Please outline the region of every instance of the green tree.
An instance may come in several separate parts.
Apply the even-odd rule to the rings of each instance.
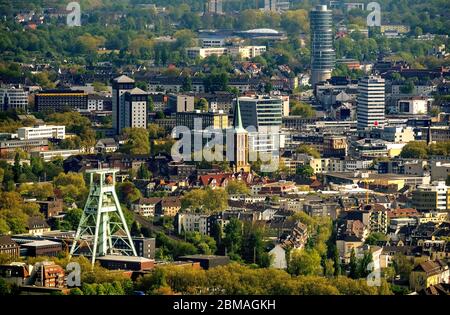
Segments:
[[[414,91],[415,87],[414,81],[410,79],[407,79],[405,83],[400,89],[401,93],[406,94],[410,94]]]
[[[62,226],[64,231],[65,230],[76,230],[78,227],[83,211],[82,209],[75,208],[67,211],[64,217]]]
[[[291,256],[291,260],[288,267],[289,273],[296,275],[322,275],[323,273],[321,262],[321,258],[318,252],[314,250],[302,250],[300,251],[294,251]]]
[[[136,201],[142,197],[142,196],[141,192],[137,189],[133,183],[129,182],[125,182],[123,183],[119,183],[116,187],[117,192],[120,202],[128,205]]]
[[[14,178],[16,182],[19,182],[19,179],[22,173],[21,158],[19,153],[16,153],[14,158],[14,162],[13,169],[12,169],[14,174]]]
[[[296,174],[303,178],[307,179],[312,177],[314,174],[314,170],[311,166],[307,165],[301,165],[297,168],[296,173]]]
[[[246,195],[250,193],[250,190],[248,186],[247,186],[245,182],[237,180],[234,180],[229,182],[226,188],[226,192],[230,195],[242,194]]]
[[[428,148],[426,143],[421,141],[414,141],[407,143],[403,148],[401,153],[401,157],[406,158],[413,158],[426,159],[428,156],[428,152],[427,150]]]
[[[369,264],[372,263],[373,260],[372,255],[369,251],[365,251],[367,252],[364,252],[363,256],[358,262],[358,269],[357,273],[359,278],[365,278],[369,275],[371,271],[369,270],[368,269]]]
[[[300,116],[304,118],[311,118],[315,117],[315,110],[313,109],[311,105],[294,100],[292,100],[290,105],[291,107],[291,115],[296,116]]]
[[[238,254],[240,250],[242,242],[243,236],[243,225],[241,221],[236,218],[231,218],[229,222],[224,229],[224,233],[225,235],[223,239],[223,243],[226,249],[228,255],[233,258],[239,258]]]
[[[409,279],[410,274],[412,271],[414,267],[414,265],[410,258],[409,258],[404,255],[400,254],[395,256],[393,260],[393,264],[396,274],[400,275],[402,280],[403,279],[405,280]]]
[[[146,129],[138,128],[125,128],[121,131],[126,140],[126,144],[121,148],[121,151],[131,154],[150,154],[150,146],[149,135]]]
[[[326,259],[324,265],[324,275],[329,278],[334,276],[336,271],[335,270],[334,265],[334,261],[331,259]]]
[[[94,88],[95,92],[103,92],[107,91],[108,88],[107,87],[103,82],[93,82],[92,85]]]
[[[65,173],[61,173],[53,179],[53,183],[54,187],[58,190],[63,198],[75,199],[77,201],[82,202],[87,196],[88,190],[84,179],[83,174],[79,173],[70,172],[66,174]]]
[[[366,244],[371,245],[376,245],[378,241],[386,241],[387,239],[386,235],[382,233],[378,232],[374,232],[374,233],[369,234],[365,241]]]
[[[259,265],[261,267],[270,267],[271,263],[271,259],[270,258],[265,251],[266,245],[264,241],[265,232],[263,227],[256,224],[246,223],[244,225],[244,229],[241,252],[241,256],[247,263],[251,263]]]
[[[309,155],[315,158],[320,158],[321,156],[317,149],[312,146],[304,144],[302,144],[296,149],[296,153],[301,153]]]
[[[144,162],[139,168],[137,173],[137,177],[140,179],[142,179],[146,180],[150,179],[152,175],[147,166]]]
[[[209,188],[203,189],[195,189],[185,193],[181,200],[183,209],[189,209],[200,212],[209,213],[219,212],[225,210],[228,205],[228,196],[227,192],[223,189],[213,189]]]
[[[79,288],[74,288],[72,289],[71,289],[69,294],[72,295],[84,295],[83,291]]]
[[[349,266],[350,270],[349,275],[350,278],[355,279],[359,278],[358,271],[358,262],[356,256],[355,250],[353,249],[352,249]]]

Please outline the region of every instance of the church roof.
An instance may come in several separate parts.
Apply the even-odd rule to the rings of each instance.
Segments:
[[[234,111],[233,126],[236,132],[246,132],[246,131],[243,127],[242,119],[241,115],[239,98],[238,96],[236,99],[236,106]]]

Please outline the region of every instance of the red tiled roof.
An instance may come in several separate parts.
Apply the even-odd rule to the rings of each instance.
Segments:
[[[420,215],[418,211],[415,209],[410,208],[406,208],[404,209],[396,209],[388,212],[388,216],[389,218],[408,217],[416,217]]]

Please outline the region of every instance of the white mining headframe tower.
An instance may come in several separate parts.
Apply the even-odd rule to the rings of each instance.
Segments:
[[[90,257],[93,265],[98,256],[111,255],[116,255],[137,256],[135,248],[132,240],[115,190],[116,174],[119,170],[117,169],[98,169],[86,171],[90,178],[90,190],[76,234],[74,241],[71,248],[70,255],[84,255]],[[118,241],[121,245],[120,248],[116,246]]]

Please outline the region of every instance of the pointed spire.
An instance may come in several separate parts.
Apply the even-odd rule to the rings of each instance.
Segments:
[[[245,130],[243,127],[242,119],[241,115],[239,99],[238,93],[236,96],[236,106],[234,111],[233,126],[236,131],[241,131]]]

